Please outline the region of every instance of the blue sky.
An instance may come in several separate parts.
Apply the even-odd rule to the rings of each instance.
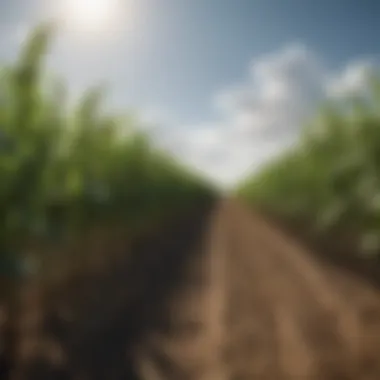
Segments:
[[[76,91],[101,81],[110,83],[110,100],[118,106],[137,107],[147,114],[150,120],[155,118],[165,125],[159,132],[174,153],[182,155],[185,160],[223,182],[232,182],[292,141],[303,119],[309,115],[323,97],[362,87],[366,73],[377,66],[377,58],[380,51],[380,2],[375,0],[151,0],[123,0],[133,4],[133,24],[127,14],[124,18],[134,26],[116,29],[113,37],[93,39],[62,34],[56,42],[49,60],[52,69],[67,79],[72,89]],[[51,12],[49,6],[54,0],[0,0],[0,60],[10,59],[18,51],[23,31]]]

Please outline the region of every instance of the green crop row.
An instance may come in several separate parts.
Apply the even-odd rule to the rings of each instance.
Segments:
[[[239,187],[238,194],[248,202],[286,220],[306,224],[315,236],[322,237],[334,231],[346,231],[355,234],[356,252],[378,254],[380,246],[380,80],[374,76],[368,83],[367,89],[363,94],[349,97],[339,101],[330,101],[314,119],[303,128],[300,137],[293,147],[277,157],[266,165],[256,174],[250,176]]]
[[[69,106],[65,87],[58,81],[48,81],[44,65],[46,52],[54,32],[52,25],[41,25],[32,32],[15,63],[0,67],[0,253],[2,272],[9,272],[14,259],[22,256],[33,247],[49,244],[57,246],[84,234],[93,228],[101,226],[125,226],[127,231],[137,230],[155,220],[159,221],[167,216],[209,199],[213,191],[207,182],[185,169],[156,147],[142,131],[137,118],[130,116],[122,117],[107,112],[102,105],[103,90],[97,87],[86,92],[75,106]]]

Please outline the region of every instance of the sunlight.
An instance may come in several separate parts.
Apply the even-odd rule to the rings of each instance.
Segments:
[[[78,32],[104,33],[115,28],[116,24],[119,20],[119,16],[123,11],[121,0],[63,0],[62,5],[61,14],[62,20],[66,26],[71,30]],[[130,13],[129,8],[127,13]]]

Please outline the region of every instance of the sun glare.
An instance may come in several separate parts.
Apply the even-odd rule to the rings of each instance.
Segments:
[[[64,24],[70,29],[75,31],[92,32],[105,32],[115,27],[115,23],[117,22],[122,11],[121,0],[63,0],[62,17]]]

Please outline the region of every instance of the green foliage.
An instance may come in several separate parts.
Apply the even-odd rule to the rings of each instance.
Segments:
[[[108,114],[102,108],[103,88],[93,88],[86,92],[74,109],[68,109],[65,86],[58,80],[47,87],[43,85],[44,59],[53,31],[52,25],[42,25],[33,32],[14,66],[1,68],[0,85],[0,257],[22,254],[34,241],[59,243],[70,237],[78,235],[98,225],[122,225],[132,229],[155,218],[162,218],[210,197],[212,192],[207,183],[173,162],[169,157],[152,146],[149,138],[139,131],[139,125],[131,117],[123,119],[115,115]]]
[[[359,246],[362,251],[370,249],[377,252],[380,248],[380,185],[380,102],[379,79],[373,78],[364,97],[352,99],[346,99],[342,102],[328,105],[312,123],[303,129],[301,137],[292,149],[281,155],[257,174],[250,177],[240,186],[238,193],[242,198],[271,212],[291,220],[302,220],[320,234],[337,229],[357,232]],[[371,248],[366,248],[368,240],[372,242]]]

